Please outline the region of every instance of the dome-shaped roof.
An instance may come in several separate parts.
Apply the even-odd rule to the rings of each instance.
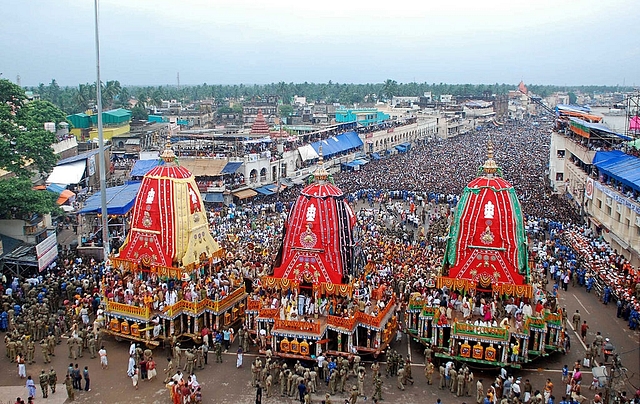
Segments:
[[[343,196],[343,192],[338,187],[333,184],[329,182],[315,182],[305,187],[301,192],[301,194],[310,197],[320,198],[333,197],[339,197]]]
[[[192,174],[187,168],[179,166],[164,164],[162,164],[155,167],[148,172],[144,177],[161,177],[179,179],[187,179],[193,176]]]
[[[318,284],[320,282],[341,283],[344,277],[349,274],[352,267],[353,244],[352,231],[356,221],[355,215],[348,203],[343,197],[343,192],[328,180],[329,175],[323,166],[322,157],[313,175],[315,181],[304,188],[293,207],[286,221],[283,242],[274,267],[274,277],[286,278]]]
[[[452,221],[443,262],[443,275],[439,279],[439,287],[443,286],[487,290],[508,290],[513,285],[521,286],[519,294],[530,294],[530,288],[525,287],[527,280],[527,244],[522,211],[515,190],[509,182],[499,176],[500,170],[493,158],[493,148],[489,143],[488,159],[482,167],[478,177],[469,182],[462,194]]]
[[[474,179],[468,183],[467,188],[481,188],[486,187],[493,188],[496,190],[500,190],[514,187],[506,180],[501,177],[493,176],[482,176]]]
[[[136,200],[131,218],[131,228],[125,242],[121,248],[119,258],[135,262],[147,267],[158,266],[186,266],[200,262],[205,258],[209,258],[220,249],[210,233],[204,205],[194,177],[188,169],[177,165],[175,156],[168,146],[161,156],[164,162],[147,173],[143,179]]]

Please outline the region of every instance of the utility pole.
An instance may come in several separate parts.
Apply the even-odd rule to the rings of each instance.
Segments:
[[[608,381],[603,402],[607,404],[612,404],[618,402],[618,395],[624,383],[622,378],[624,369],[620,359],[619,354],[616,353],[611,356],[611,366],[608,378]]]
[[[109,242],[108,226],[107,203],[106,194],[107,190],[106,181],[106,169],[102,114],[102,101],[100,71],[100,57],[99,34],[99,19],[98,0],[94,0],[95,22],[95,39],[96,61],[96,80],[97,102],[97,118],[99,146],[99,169],[101,196],[102,236],[104,251],[104,261],[108,259],[110,251]]]

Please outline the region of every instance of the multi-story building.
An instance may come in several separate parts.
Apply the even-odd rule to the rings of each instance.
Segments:
[[[552,133],[549,162],[549,181],[555,192],[566,195],[573,203],[574,208],[579,212],[589,226],[615,249],[635,266],[640,265],[640,158],[615,149],[622,148],[625,137],[598,123],[591,123],[578,118],[571,118],[558,130]]]
[[[375,108],[350,109],[340,108],[335,111],[335,117],[336,123],[354,122],[355,121],[364,126],[375,125],[379,124],[389,119],[389,115]]]
[[[248,128],[251,127],[258,115],[258,111],[260,110],[269,125],[275,125],[278,117],[278,96],[270,95],[258,100],[258,99],[244,105],[243,106],[243,113],[242,115],[244,126]]]
[[[102,112],[103,130],[103,135],[105,140],[111,140],[112,137],[124,135],[130,131],[131,111],[121,108]],[[76,136],[77,140],[83,142],[91,140],[98,140],[97,120],[98,116],[97,114],[80,113],[67,116],[73,127],[69,132]]]
[[[383,154],[388,152],[391,153],[395,147],[404,143],[409,143],[436,136],[438,131],[437,122],[437,118],[433,116],[426,116],[418,118],[414,118],[403,124],[391,125],[387,128],[375,131],[364,133],[365,152],[370,153],[374,153]]]

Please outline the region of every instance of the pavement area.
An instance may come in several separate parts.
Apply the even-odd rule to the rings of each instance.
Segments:
[[[128,342],[119,342],[107,337],[104,342],[109,358],[109,367],[106,371],[100,368],[99,359],[90,359],[87,353],[76,361],[82,367],[89,366],[92,392],[77,392],[76,401],[82,403],[170,403],[170,394],[160,380],[141,381],[139,390],[135,390],[126,374]],[[632,396],[636,386],[640,386],[640,333],[629,330],[621,319],[616,318],[615,304],[606,306],[599,302],[596,296],[581,289],[569,287],[569,291],[560,294],[560,303],[571,314],[577,309],[590,326],[587,342],[592,342],[596,331],[601,331],[603,335],[610,338],[628,371],[629,379],[625,390]],[[224,363],[216,365],[212,352],[209,356],[210,363],[196,373],[198,380],[203,388],[203,403],[246,404],[255,403],[255,389],[251,385],[250,365],[256,356],[250,352],[245,355],[243,368],[236,369],[235,352],[236,342],[224,356]],[[395,378],[383,379],[383,397],[387,403],[402,403],[407,404],[435,402],[440,397],[443,403],[471,403],[469,399],[459,398],[447,391],[438,390],[437,385],[427,385],[423,370],[424,359],[421,346],[415,342],[410,342],[405,335],[401,340],[391,346],[404,356],[410,354],[413,362],[412,373],[416,384],[407,386],[404,392],[397,389]],[[571,366],[577,360],[582,361],[585,350],[577,334],[573,333],[571,351],[565,355],[557,353],[532,364],[513,374],[530,380],[535,389],[541,389],[547,377],[555,383],[554,395],[562,397],[561,369],[564,364]],[[0,357],[3,364],[0,368],[0,404],[15,402],[16,397],[26,398],[25,382],[17,376],[17,365],[9,363],[9,358]],[[70,360],[67,356],[66,339],[58,346],[52,364],[55,368],[59,379],[63,378]],[[66,398],[66,389],[61,385],[55,395],[43,399],[38,385],[37,402],[63,403]],[[472,368],[477,379],[482,378],[485,386],[498,375],[498,371]],[[162,378],[167,352],[158,348],[154,352],[158,367],[158,374]],[[40,352],[36,351],[36,364],[27,365],[27,373],[37,377],[42,368]],[[293,403],[298,401],[293,398],[281,397],[277,394],[267,399],[265,393],[262,403]],[[591,399],[596,391],[586,389],[591,380],[590,371],[585,372],[583,394]],[[320,384],[318,393],[312,397],[314,403],[320,403],[328,389],[324,384]],[[365,391],[369,396],[373,394],[369,364]],[[338,394],[332,398],[334,403],[342,403],[347,396]],[[350,377],[347,382],[349,389],[354,383],[356,378]],[[372,402],[370,398],[366,401],[360,396],[358,403]],[[475,396],[475,385],[470,393]],[[276,385],[273,392],[280,392]]]
[[[170,395],[161,380],[141,381],[139,390],[135,390],[126,374],[129,344],[106,337],[104,343],[107,350],[110,367],[102,371],[98,359],[90,359],[87,354],[75,361],[80,367],[89,366],[92,392],[77,392],[76,401],[82,403],[171,403]],[[590,327],[586,342],[591,344],[597,331],[610,338],[621,358],[623,366],[627,368],[628,379],[625,386],[628,396],[632,396],[640,386],[640,331],[630,331],[625,322],[617,318],[615,304],[603,305],[595,294],[588,294],[584,288],[574,288],[570,286],[567,292],[560,291],[559,300],[560,307],[565,307],[570,318],[577,308],[580,312],[582,320],[586,320]],[[225,363],[215,364],[213,352],[209,354],[209,364],[195,373],[202,387],[204,403],[239,404],[255,404],[255,388],[251,386],[250,364],[255,358],[255,354],[245,353],[243,368],[236,369],[235,351],[238,347],[236,342],[223,357]],[[475,403],[475,384],[471,390],[472,398],[456,397],[448,391],[439,390],[437,386],[437,371],[434,377],[434,385],[427,385],[423,370],[423,347],[405,336],[401,340],[393,343],[392,347],[405,357],[408,353],[413,361],[412,372],[416,384],[407,386],[405,391],[397,390],[395,378],[383,378],[383,397],[386,403],[414,404],[435,402],[439,397],[443,404]],[[571,333],[571,350],[566,355],[557,353],[527,365],[525,369],[514,372],[514,376],[530,380],[534,388],[542,390],[546,379],[550,378],[555,385],[554,394],[559,400],[564,390],[561,380],[561,370],[564,364],[571,366],[576,360],[582,362],[586,348],[568,321],[567,325]],[[0,357],[0,404],[14,403],[17,396],[26,400],[27,394],[24,382],[17,376],[17,365],[9,363],[9,358]],[[70,360],[67,356],[66,339],[60,344],[52,363],[58,375],[59,380],[63,380]],[[54,404],[66,402],[66,389],[61,385],[56,393],[43,400],[39,385],[35,402],[46,402]],[[498,370],[471,367],[476,379],[482,379],[485,387],[499,374]],[[277,384],[270,399],[263,395],[263,403],[295,403],[299,401],[292,397],[280,397]],[[168,352],[157,348],[154,353],[158,368],[158,376],[163,377],[163,370]],[[71,228],[62,230],[58,237],[60,244],[67,245],[78,237]],[[36,349],[36,364],[27,365],[27,372],[36,378],[42,368],[40,352]],[[596,391],[587,389],[591,381],[590,370],[584,369],[583,394],[591,400]],[[372,379],[369,368],[370,358],[364,358],[368,370],[365,392],[370,397],[373,393]],[[313,403],[320,403],[328,389],[324,384],[320,383],[318,393],[312,396]],[[332,397],[333,403],[342,404],[348,396],[339,394]],[[347,380],[347,391],[356,382],[353,376]],[[358,403],[373,402],[370,398],[359,397]],[[380,357],[381,369],[384,375],[384,357]],[[356,208],[367,206],[363,201]]]

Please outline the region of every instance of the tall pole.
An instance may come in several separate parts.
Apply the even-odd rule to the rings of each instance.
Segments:
[[[110,252],[108,233],[108,220],[107,209],[106,188],[106,169],[102,114],[101,84],[100,73],[100,57],[99,34],[99,21],[98,0],[94,0],[95,22],[95,39],[96,61],[96,80],[97,102],[97,116],[99,147],[99,173],[100,179],[101,201],[102,229],[102,236],[104,251],[104,259],[107,260]]]

